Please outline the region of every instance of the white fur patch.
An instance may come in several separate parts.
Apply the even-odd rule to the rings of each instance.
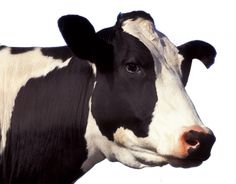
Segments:
[[[10,121],[15,99],[21,87],[25,85],[30,78],[34,78],[42,76],[45,76],[51,71],[57,67],[62,68],[67,66],[70,60],[63,62],[59,59],[54,59],[51,57],[43,56],[39,48],[35,48],[34,50],[19,54],[10,54],[10,48],[5,48],[0,51],[0,126],[1,134],[2,138],[0,144],[0,154],[4,150],[6,142],[6,136],[7,132],[10,127]]]

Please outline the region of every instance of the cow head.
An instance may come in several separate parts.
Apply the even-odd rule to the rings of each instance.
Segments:
[[[100,138],[108,141],[103,141],[99,147],[109,147],[109,151],[102,151],[108,158],[118,160],[129,166],[139,168],[145,166],[151,166],[169,163],[174,166],[188,167],[198,165],[209,157],[211,149],[215,141],[215,138],[211,130],[203,125],[195,109],[193,104],[185,91],[185,87],[191,67],[192,59],[196,58],[208,67],[213,64],[216,53],[215,49],[208,43],[201,41],[192,41],[177,47],[170,42],[167,37],[156,29],[152,17],[148,14],[142,11],[138,11],[119,15],[115,26],[104,29],[96,33],[93,27],[86,18],[75,15],[68,15],[59,19],[59,28],[66,42],[77,57],[88,61],[96,65],[96,81],[91,102],[91,113],[95,121],[98,130],[101,134]],[[124,150],[118,154],[117,150]],[[110,147],[115,147],[120,149],[114,149]]]

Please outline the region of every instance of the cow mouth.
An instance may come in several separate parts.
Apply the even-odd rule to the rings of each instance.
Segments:
[[[158,162],[150,160],[147,160],[143,158],[136,157],[137,160],[141,163],[149,167],[162,166],[169,164],[174,167],[179,168],[177,167],[186,168],[196,167],[202,164],[203,161],[199,160],[189,159],[183,159],[175,157],[169,156],[163,156],[163,161]]]
[[[171,166],[176,167],[188,168],[192,167],[196,167],[202,164],[203,160],[191,159],[183,159],[175,157],[170,156],[166,156],[167,160],[167,161]]]
[[[188,152],[188,156],[187,156],[183,158],[176,157],[172,156],[163,156],[168,159],[168,163],[174,167],[181,167],[186,168],[199,166],[200,165],[210,157],[210,152],[201,151],[200,153],[198,150],[195,152],[194,152],[190,149]]]
[[[134,154],[137,161],[144,165],[149,167],[162,166],[169,164],[174,167],[188,168],[192,167],[196,167],[200,165],[201,165],[204,160],[198,159],[192,159],[187,157],[185,158],[179,158],[174,156],[166,155],[161,155],[156,152],[154,152],[151,150],[141,150],[143,151],[132,150],[133,154]],[[151,158],[156,158],[154,159],[149,159]],[[145,156],[143,155],[144,153],[145,155]],[[140,154],[137,154],[138,153]],[[159,159],[156,159],[157,158]]]

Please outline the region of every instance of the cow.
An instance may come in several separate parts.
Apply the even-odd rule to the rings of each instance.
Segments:
[[[143,11],[134,11],[118,15],[115,25],[97,32],[87,19],[78,15],[64,15],[58,21],[59,29],[67,45],[58,47],[16,47],[0,46],[0,179],[0,183],[7,184],[36,184],[73,183],[96,164],[106,158],[111,161],[118,161],[129,167],[138,168],[157,166],[169,164],[175,167],[182,167],[186,168],[200,165],[204,161],[208,159],[215,140],[213,132],[203,124],[196,110],[185,89],[188,79],[193,59],[199,59],[208,69],[214,62],[216,51],[213,46],[206,42],[198,40],[191,41],[176,47],[165,35],[156,29],[153,18],[147,13]]]

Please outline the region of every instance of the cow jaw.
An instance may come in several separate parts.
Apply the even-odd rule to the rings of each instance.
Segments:
[[[102,134],[91,111],[91,98],[89,104],[90,109],[89,113],[88,120],[85,137],[87,144],[88,155],[87,160],[85,160],[82,166],[82,170],[85,172],[91,168],[98,162],[106,158],[111,161],[118,161],[122,163],[127,166],[138,169],[149,166],[160,166],[166,164],[166,159],[156,154],[153,148],[148,146],[145,138],[137,138],[132,131],[128,129],[124,129],[123,127],[118,128],[113,135],[114,141],[109,140],[106,136]]]
[[[145,138],[137,137],[131,130],[121,127],[116,130],[117,131],[113,134],[114,140],[114,141],[116,144],[121,146],[127,149],[138,161],[146,166],[161,166],[167,163],[166,159],[157,153],[155,148],[149,139],[150,138]]]
[[[164,159],[156,154],[152,151],[140,146],[143,140],[143,145],[145,145],[145,140],[141,138],[136,137],[132,131],[127,129],[122,128],[118,128],[114,135],[114,141],[109,140],[108,138],[101,133],[95,119],[90,110],[88,121],[85,138],[86,138],[88,153],[88,157],[85,161],[82,166],[82,170],[85,172],[92,168],[94,164],[106,158],[111,161],[118,161],[122,163],[127,166],[138,169],[144,167],[158,165],[162,165],[166,163]]]

